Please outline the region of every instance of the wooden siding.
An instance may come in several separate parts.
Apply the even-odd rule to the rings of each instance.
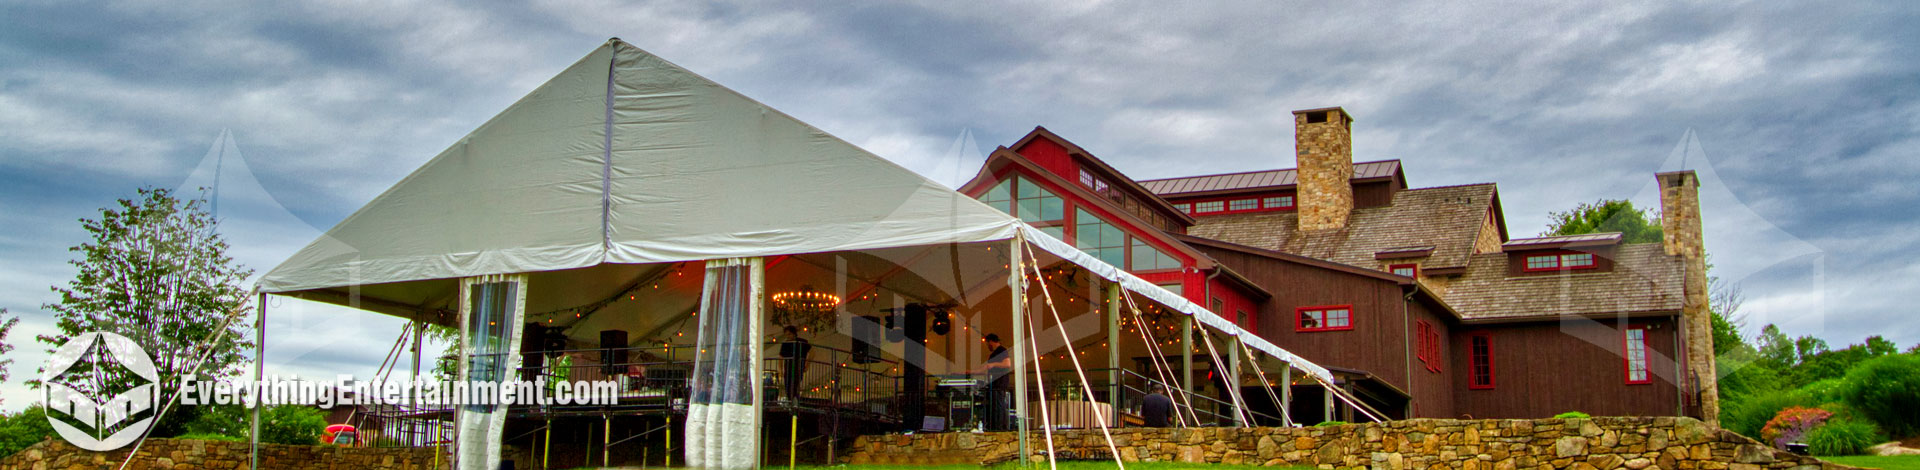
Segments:
[[[1425,363],[1418,360],[1418,341],[1416,335],[1414,341],[1406,345],[1409,356],[1416,357],[1412,361],[1412,386],[1408,391],[1413,397],[1413,408],[1410,415],[1417,418],[1452,418],[1457,416],[1454,400],[1455,389],[1453,377],[1456,372],[1449,359],[1455,354],[1450,331],[1458,328],[1451,316],[1443,311],[1437,313],[1424,302],[1408,301],[1406,303],[1414,324],[1425,320],[1436,331],[1439,344],[1437,357],[1430,360],[1439,362],[1442,366],[1439,372],[1428,370]],[[1410,325],[1409,334],[1414,335],[1418,329]],[[1464,381],[1458,388],[1464,390]]]
[[[1373,207],[1381,207],[1391,205],[1393,197],[1396,192],[1395,183],[1390,181],[1381,181],[1352,184],[1355,208]]]
[[[1513,324],[1454,326],[1447,346],[1451,359],[1448,372],[1455,383],[1455,412],[1480,419],[1543,418],[1574,410],[1597,416],[1671,416],[1680,413],[1678,392],[1679,364],[1675,359],[1675,326],[1671,317],[1630,319],[1632,325],[1648,325],[1647,342],[1652,383],[1632,385],[1625,384],[1625,366],[1621,353],[1623,323],[1619,320],[1570,319],[1561,321]],[[1467,390],[1467,335],[1484,331],[1492,336],[1496,387],[1485,390]]]
[[[1195,246],[1204,253],[1272,292],[1273,297],[1258,306],[1258,331],[1260,336],[1281,347],[1322,365],[1367,371],[1404,391],[1408,390],[1408,371],[1412,356],[1411,343],[1413,326],[1408,316],[1400,285],[1395,282],[1207,246]],[[1299,307],[1351,304],[1353,330],[1296,333],[1295,309]]]

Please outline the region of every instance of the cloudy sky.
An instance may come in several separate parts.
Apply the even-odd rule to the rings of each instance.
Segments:
[[[1292,110],[1341,105],[1354,115],[1358,160],[1401,158],[1413,186],[1498,182],[1512,234],[1540,233],[1548,212],[1607,197],[1654,203],[1653,172],[1688,167],[1704,175],[1708,240],[1719,277],[1742,286],[1749,330],[1770,322],[1843,345],[1879,333],[1906,347],[1920,341],[1920,324],[1907,300],[1920,295],[1920,185],[1920,9],[1909,2],[1774,3],[1552,2],[1546,5],[1463,2],[1420,8],[1393,2],[1258,2],[1168,7],[1159,2],[932,2],[833,7],[748,3],[554,1],[466,6],[404,2],[318,2],[255,8],[254,2],[90,2],[11,0],[0,4],[0,227],[0,305],[24,320],[9,341],[20,346],[4,396],[17,397],[44,357],[31,337],[50,329],[48,287],[71,279],[65,248],[84,241],[77,220],[141,187],[194,188],[206,179],[208,155],[232,157],[252,178],[225,179],[237,199],[224,214],[240,261],[263,272],[498,111],[611,37],[619,37],[940,181],[954,183],[977,167],[981,150],[1007,143],[1042,124],[1140,179],[1292,166]],[[270,323],[270,369],[290,374],[367,373],[377,364],[400,329],[397,321],[299,305],[275,305],[289,314]]]

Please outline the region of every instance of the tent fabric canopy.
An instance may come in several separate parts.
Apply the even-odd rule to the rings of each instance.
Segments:
[[[262,277],[260,290],[275,293],[344,286],[577,268],[606,263],[654,263],[1009,239],[1018,222],[1001,212],[615,38],[463,138]]]
[[[1329,372],[1259,338],[1195,304],[1039,232],[1015,218],[616,38],[612,39],[470,133],[263,276],[258,285],[261,292],[278,293],[500,274],[548,272],[614,263],[641,264],[1009,240],[1021,232],[1029,243],[1178,311],[1314,375],[1332,380]]]

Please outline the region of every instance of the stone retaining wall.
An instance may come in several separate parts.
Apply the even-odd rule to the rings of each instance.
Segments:
[[[1331,468],[1512,470],[1542,468],[1593,470],[1790,469],[1801,470],[1850,468],[1776,450],[1735,433],[1714,429],[1692,418],[1600,418],[1582,419],[1498,420],[1448,420],[1426,419],[1307,428],[1203,428],[1189,429],[1115,428],[1114,438],[1123,461],[1166,461]],[[863,436],[857,439],[846,463],[908,465],[1003,462],[1017,455],[1017,432]],[[1107,458],[1111,454],[1099,429],[1055,432],[1053,446],[1062,458]],[[1045,436],[1032,432],[1029,442],[1035,453],[1046,451]]]
[[[435,470],[432,448],[355,448],[262,444],[260,448],[261,468],[299,470],[337,470],[360,469],[387,470]],[[148,439],[126,468],[134,470],[246,469],[249,465],[249,444],[244,442],[161,439]],[[96,452],[80,449],[58,439],[39,442],[13,455],[0,458],[0,470],[116,470],[131,448],[105,452]],[[441,460],[439,469],[449,468],[448,462]]]

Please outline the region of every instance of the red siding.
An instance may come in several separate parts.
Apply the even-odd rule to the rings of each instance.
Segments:
[[[1413,397],[1411,417],[1449,418],[1458,416],[1454,404],[1454,369],[1448,361],[1453,355],[1454,348],[1450,332],[1455,326],[1450,314],[1442,313],[1437,314],[1424,302],[1406,302],[1409,313],[1416,322],[1426,321],[1435,332],[1439,343],[1435,349],[1438,357],[1431,360],[1441,364],[1440,371],[1432,371],[1416,359],[1413,363],[1411,378],[1412,387],[1408,391]],[[1411,350],[1419,345],[1417,341],[1407,347]]]
[[[1068,181],[1078,181],[1078,168],[1065,147],[1046,138],[1036,138],[1015,151],[1038,165]]]
[[[1621,348],[1622,322],[1615,320],[1574,319],[1553,322],[1456,327],[1453,332],[1451,373],[1460,384],[1455,394],[1455,411],[1477,418],[1540,418],[1574,410],[1597,416],[1649,415],[1670,416],[1680,413],[1676,380],[1679,376],[1673,325],[1670,317],[1633,319],[1631,325],[1647,325],[1648,365],[1653,376],[1651,384],[1622,384],[1623,364]],[[1490,334],[1494,343],[1495,388],[1485,390],[1467,390],[1467,336],[1476,333]]]

